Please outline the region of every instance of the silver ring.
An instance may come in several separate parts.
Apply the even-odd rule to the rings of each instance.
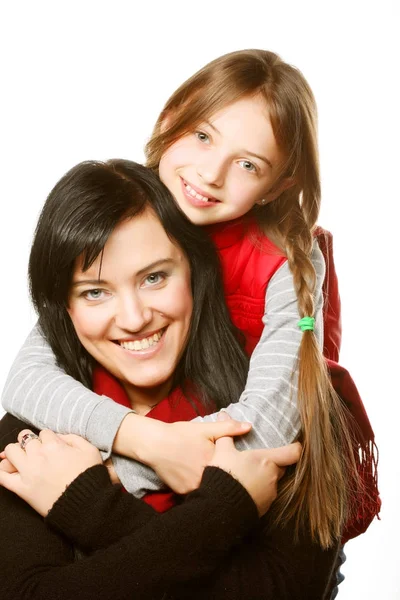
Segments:
[[[40,440],[39,436],[38,436],[34,433],[30,432],[23,435],[20,442],[20,446],[24,451],[26,446],[31,440],[35,439],[39,439]]]

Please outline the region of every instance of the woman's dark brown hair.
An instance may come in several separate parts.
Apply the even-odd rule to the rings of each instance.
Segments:
[[[125,160],[111,160],[107,162],[84,162],[71,169],[56,185],[49,195],[39,218],[29,259],[29,274],[31,297],[39,318],[39,326],[50,345],[60,366],[70,375],[90,388],[92,384],[93,360],[79,341],[67,311],[69,293],[75,264],[78,257],[84,256],[84,270],[88,269],[101,252],[114,229],[123,220],[132,218],[150,209],[156,216],[172,242],[181,248],[189,261],[193,298],[193,312],[186,347],[174,375],[173,386],[181,385],[206,405],[218,408],[228,405],[239,397],[245,385],[248,366],[248,360],[238,340],[237,332],[231,323],[225,303],[219,262],[214,246],[205,232],[190,222],[177,206],[169,191],[151,170],[141,165]]]

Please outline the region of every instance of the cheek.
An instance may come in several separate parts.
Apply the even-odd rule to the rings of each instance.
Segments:
[[[159,166],[159,177],[165,185],[173,175],[174,170],[183,166],[190,165],[195,159],[195,149],[193,145],[189,140],[183,139],[174,144],[162,155]]]
[[[90,340],[94,341],[103,337],[107,329],[108,320],[100,307],[75,307],[68,310],[72,322],[79,339],[81,340]]]
[[[258,185],[254,185],[254,183],[246,181],[241,177],[235,177],[237,178],[232,178],[230,187],[229,198],[231,204],[233,205],[244,214],[253,207],[256,202],[261,199],[263,195],[264,187]]]
[[[162,305],[159,306],[159,311],[164,313],[181,325],[185,331],[185,336],[189,327],[193,309],[193,301],[190,283],[190,280],[182,280],[175,282],[168,292],[168,294],[164,297]]]
[[[185,323],[185,327],[188,328],[191,320],[193,309],[193,299],[190,284],[189,282],[185,282],[178,286],[177,292],[175,300],[176,306],[176,314],[181,317],[182,321]]]

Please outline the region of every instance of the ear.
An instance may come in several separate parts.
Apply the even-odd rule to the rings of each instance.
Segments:
[[[263,198],[256,202],[256,204],[263,206],[271,202],[277,198],[286,190],[294,186],[297,181],[293,178],[285,178],[280,181],[277,185],[272,187],[266,194],[264,194]]]

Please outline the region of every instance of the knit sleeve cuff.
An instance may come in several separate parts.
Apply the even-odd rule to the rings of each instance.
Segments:
[[[217,501],[226,504],[230,511],[233,509],[234,516],[240,513],[243,525],[243,531],[247,531],[250,527],[254,526],[258,523],[259,519],[257,507],[252,498],[245,488],[231,475],[225,471],[217,467],[206,467],[203,474],[200,490]]]
[[[74,529],[81,526],[87,519],[96,496],[103,490],[108,488],[112,489],[113,485],[109,477],[107,468],[101,464],[90,468],[81,474],[67,487],[65,491],[55,503],[45,518],[45,522],[52,527],[61,531],[68,531],[74,538]]]

